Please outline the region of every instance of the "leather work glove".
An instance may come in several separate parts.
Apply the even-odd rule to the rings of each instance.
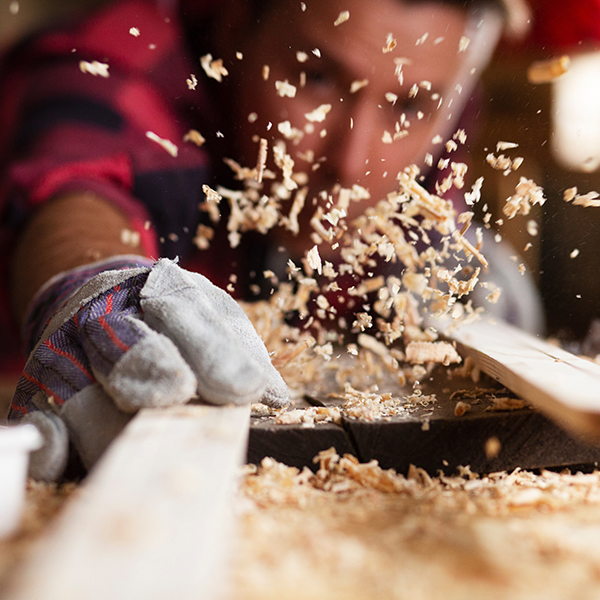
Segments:
[[[14,396],[10,418],[36,424],[45,438],[45,446],[32,455],[30,473],[36,479],[56,480],[63,473],[67,461],[69,437],[87,469],[91,467],[136,411],[142,408],[181,405],[196,397],[211,404],[262,402],[277,408],[289,402],[288,387],[272,365],[266,348],[241,307],[227,294],[201,275],[184,270],[172,261],[163,258],[149,267],[103,270],[121,262],[117,259],[100,265],[96,274],[74,292],[49,321],[30,355]],[[82,269],[58,276],[57,282],[49,282],[51,295],[60,296],[65,283],[81,277]],[[42,295],[47,301],[48,289]]]

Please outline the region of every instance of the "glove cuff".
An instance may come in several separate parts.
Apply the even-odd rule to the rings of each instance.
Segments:
[[[23,327],[22,338],[26,352],[29,353],[36,345],[53,316],[84,284],[97,275],[106,271],[117,271],[140,268],[152,268],[154,260],[141,256],[133,255],[122,255],[80,267],[58,274],[50,279],[36,294],[29,305]]]

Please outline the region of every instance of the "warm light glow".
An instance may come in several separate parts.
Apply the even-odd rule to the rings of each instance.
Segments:
[[[565,167],[591,173],[600,167],[600,52],[593,52],[572,57],[569,71],[553,82],[552,114],[552,134],[551,147],[556,160]]]

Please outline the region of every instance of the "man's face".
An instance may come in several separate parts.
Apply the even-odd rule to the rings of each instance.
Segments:
[[[467,53],[458,51],[467,25],[467,14],[459,8],[434,2],[404,3],[399,0],[322,0],[318,3],[308,1],[304,12],[300,0],[273,0],[273,5],[244,45],[237,78],[237,122],[241,124],[241,145],[244,163],[250,165],[257,159],[256,136],[274,140],[284,137],[278,132],[278,124],[285,121],[305,133],[298,144],[287,141],[287,149],[296,163],[294,170],[308,172],[310,180],[309,200],[323,190],[331,190],[335,183],[347,188],[356,183],[369,189],[373,204],[396,188],[396,174],[412,162],[422,167],[427,151],[436,156],[443,146],[432,141],[438,134],[445,143],[455,130],[464,100],[456,89],[458,83],[470,90],[469,83],[456,78],[464,70]],[[305,115],[323,104],[331,104],[331,110],[323,121],[310,124]],[[286,81],[297,87],[295,97],[281,97],[276,90],[276,81]],[[333,24],[342,11],[349,11],[349,19],[337,25]],[[268,65],[269,75],[266,81],[261,76],[263,65]],[[250,124],[247,116],[255,112],[258,118]],[[312,164],[304,160],[311,155],[315,158]],[[314,209],[305,210],[309,218]]]

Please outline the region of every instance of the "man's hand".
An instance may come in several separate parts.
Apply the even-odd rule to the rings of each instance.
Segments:
[[[129,419],[131,414],[144,407],[162,407],[183,404],[196,397],[212,404],[263,402],[272,406],[284,406],[289,398],[287,386],[271,363],[267,350],[240,306],[225,292],[200,275],[186,271],[170,260],[162,259],[151,268],[103,271],[79,288],[52,318],[30,356],[13,400],[11,418],[22,418],[37,424],[46,437],[46,446],[32,458],[32,476],[44,479],[58,479],[66,463],[68,441],[66,430],[86,467],[90,467]]]

